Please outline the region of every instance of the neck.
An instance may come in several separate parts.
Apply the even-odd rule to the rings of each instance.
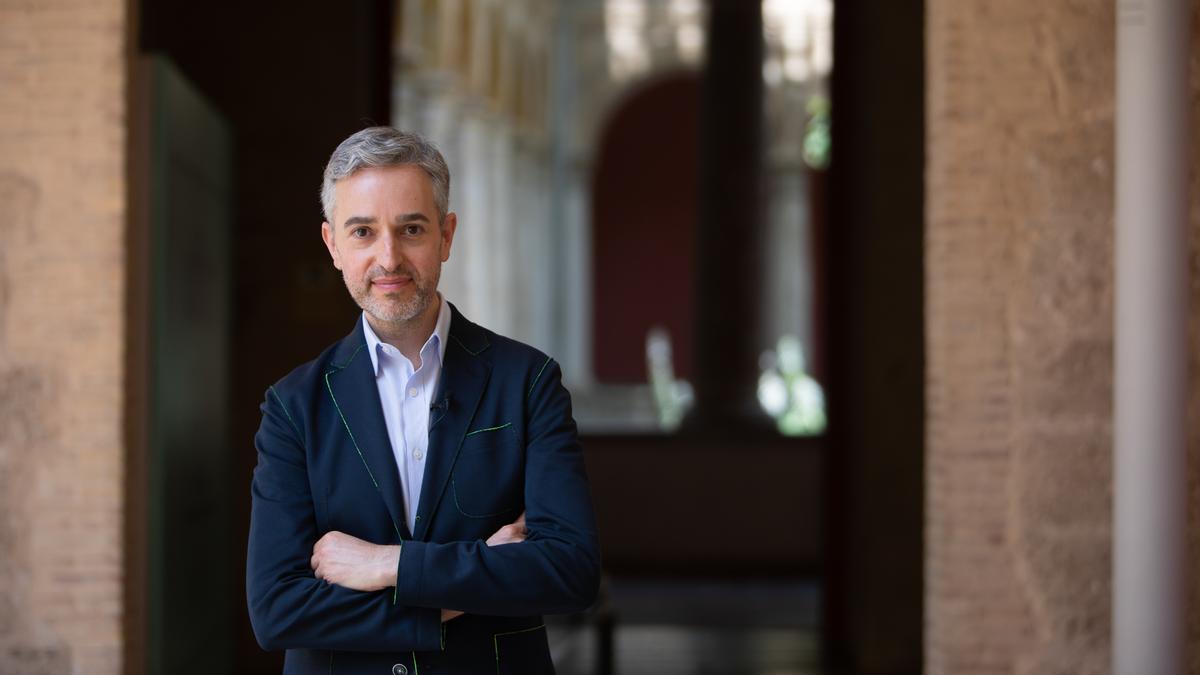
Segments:
[[[366,314],[367,321],[380,341],[391,345],[400,351],[413,365],[414,369],[421,368],[420,351],[434,331],[442,302],[440,295],[435,295],[433,300],[422,314],[403,322],[389,323],[381,322],[369,313]]]

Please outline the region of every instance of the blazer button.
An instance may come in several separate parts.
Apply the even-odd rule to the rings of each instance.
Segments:
[[[398,663],[393,665],[392,670],[393,675],[407,675],[408,671],[407,666]]]

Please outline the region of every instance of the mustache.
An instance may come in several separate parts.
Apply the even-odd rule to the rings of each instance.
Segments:
[[[417,280],[418,276],[414,271],[404,267],[400,267],[390,270],[380,267],[374,267],[368,271],[367,280],[372,281],[380,277],[388,277],[405,276]]]

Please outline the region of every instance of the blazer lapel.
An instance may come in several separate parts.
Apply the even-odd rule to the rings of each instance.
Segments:
[[[484,392],[490,373],[490,365],[478,355],[490,346],[483,330],[463,317],[451,303],[452,314],[449,339],[443,359],[440,385],[430,417],[428,451],[414,536],[418,540],[426,540],[432,518],[440,502],[463,440]]]
[[[397,466],[388,435],[371,360],[368,354],[360,318],[354,332],[343,341],[324,377],[327,391],[348,437],[349,445],[358,455],[385,503],[397,536],[402,539],[411,539],[407,526]]]

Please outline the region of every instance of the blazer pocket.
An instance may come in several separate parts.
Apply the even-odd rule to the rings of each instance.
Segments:
[[[484,426],[468,432],[464,437],[460,454],[474,454],[484,452],[505,452],[510,453],[515,451],[517,443],[516,432],[510,421],[501,424]]]
[[[505,502],[501,500],[491,500],[486,492],[475,491],[468,488],[460,488],[456,480],[452,478],[451,487],[456,508],[460,515],[474,519],[489,519],[512,515],[514,518],[519,511],[517,506],[506,507],[502,506]]]
[[[505,424],[467,433],[451,474],[451,496],[460,515],[476,519],[488,519],[518,514],[523,502],[524,457],[511,424]]]

